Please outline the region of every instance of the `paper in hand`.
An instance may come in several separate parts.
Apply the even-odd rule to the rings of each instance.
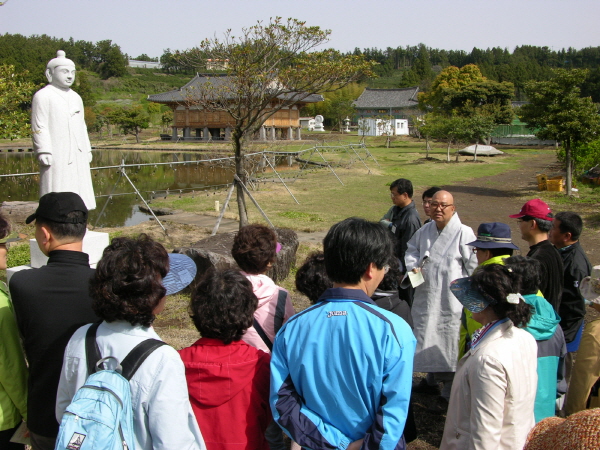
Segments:
[[[24,422],[22,422],[15,432],[10,440],[10,442],[27,445],[31,446],[31,441],[29,435],[27,434],[28,432],[27,424]]]
[[[423,279],[422,271],[418,271],[417,273],[411,272],[413,271],[408,271],[408,276],[411,283],[412,287],[416,288],[418,286],[424,283],[424,277]]]

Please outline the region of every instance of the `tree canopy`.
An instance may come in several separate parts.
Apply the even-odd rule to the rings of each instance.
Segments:
[[[199,47],[185,53],[182,58],[195,67],[206,67],[208,59],[218,62],[215,71],[226,72],[229,76],[224,83],[214,76],[214,82],[205,83],[198,89],[188,93],[189,103],[210,111],[225,111],[233,118],[232,140],[236,161],[236,173],[240,179],[245,180],[243,164],[243,147],[245,140],[259,130],[264,121],[280,110],[301,102],[312,95],[334,91],[371,73],[374,63],[366,61],[363,56],[345,55],[333,49],[316,50],[328,41],[330,31],[316,26],[308,26],[300,20],[275,17],[267,23],[259,22],[255,25],[242,30],[240,36],[234,36],[231,31],[226,32],[223,39],[214,38],[203,41]],[[241,226],[246,225],[247,221],[243,191],[238,184],[237,195]]]
[[[0,66],[0,139],[17,139],[29,136],[31,133],[29,117],[29,108],[33,94],[36,88],[34,84],[23,79],[28,74],[16,72],[14,66],[4,64]]]
[[[477,66],[471,64],[460,68],[450,66],[445,69],[437,76],[432,85],[431,90],[425,93],[419,93],[419,102],[421,107],[434,113],[448,116],[455,115],[466,117],[481,115],[492,118],[493,122],[497,124],[510,123],[514,115],[511,104],[514,91],[514,86],[506,81],[501,83],[485,78]]]
[[[600,118],[597,107],[590,97],[581,97],[581,90],[579,86],[583,83],[588,74],[588,70],[580,69],[567,70],[557,68],[554,72],[554,78],[548,81],[532,82],[526,84],[525,90],[529,98],[529,103],[522,106],[519,111],[519,116],[530,128],[537,129],[536,136],[541,139],[554,139],[560,142],[564,147],[566,159],[567,185],[567,195],[571,195],[572,179],[571,152],[574,146],[584,144],[598,138],[600,131]]]

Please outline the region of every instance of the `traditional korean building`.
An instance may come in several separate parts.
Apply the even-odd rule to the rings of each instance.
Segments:
[[[203,84],[209,82],[215,85],[226,84],[230,78],[226,75],[204,75],[198,74],[181,88],[167,92],[148,96],[148,101],[165,104],[173,110],[174,120],[172,127],[172,140],[177,140],[179,130],[183,130],[183,139],[190,140],[229,140],[234,122],[233,118],[225,111],[206,111],[200,106],[193,105],[192,99],[195,93],[200,92]],[[264,122],[260,130],[254,138],[258,140],[301,140],[300,116],[299,111],[305,104],[323,101],[323,97],[319,95],[311,95],[306,98],[288,107],[282,108]]]
[[[357,123],[359,119],[374,118],[409,119],[409,115],[417,115],[422,114],[418,107],[417,95],[419,91],[419,87],[408,87],[410,88],[392,89],[380,89],[366,88],[354,103],[356,109]]]

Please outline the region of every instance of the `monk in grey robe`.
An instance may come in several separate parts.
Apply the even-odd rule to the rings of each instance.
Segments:
[[[455,210],[453,197],[448,191],[440,191],[433,195],[431,206],[432,221],[417,230],[409,241],[405,257],[406,269],[415,273],[420,271],[424,279],[424,283],[416,287],[411,311],[417,343],[414,364],[414,371],[428,373],[427,380],[422,380],[421,386],[415,386],[414,391],[427,390],[428,385],[437,389],[437,382],[442,381],[444,385],[441,395],[441,413],[446,406],[458,360],[459,329],[462,306],[450,291],[450,284],[454,279],[470,276],[477,265],[476,256],[467,244],[477,239],[471,227],[462,224]]]

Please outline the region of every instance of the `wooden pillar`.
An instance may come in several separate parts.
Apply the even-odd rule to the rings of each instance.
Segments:
[[[173,126],[172,129],[172,135],[171,139],[172,141],[176,141],[178,139],[177,128],[178,127]]]
[[[210,136],[208,127],[204,127],[203,132],[203,139],[204,141],[208,141]]]
[[[276,129],[275,127],[271,127],[270,132],[270,140],[275,141],[276,139]]]
[[[262,126],[259,131],[259,140],[264,141],[266,140],[266,130],[264,126]]]
[[[231,129],[230,127],[226,127],[225,130],[225,141],[230,141],[231,139]]]
[[[293,128],[292,127],[288,127],[287,138],[289,140],[294,140]]]

